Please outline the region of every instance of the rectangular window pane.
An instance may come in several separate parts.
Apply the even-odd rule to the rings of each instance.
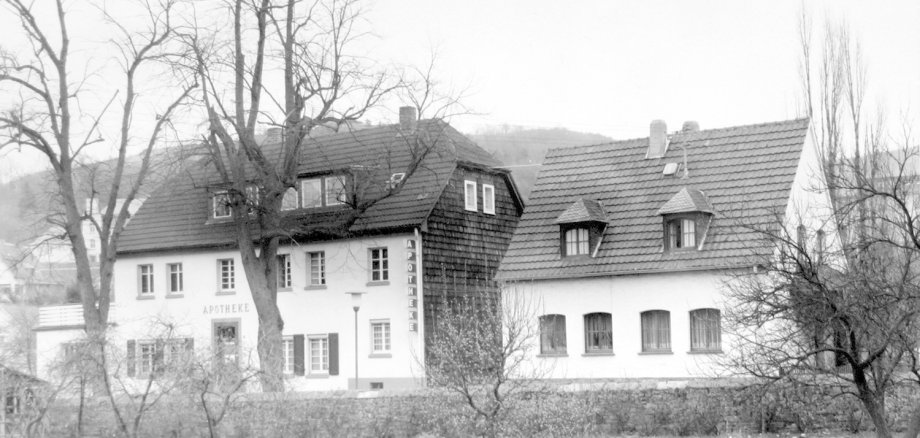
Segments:
[[[219,286],[220,290],[227,291],[235,289],[234,263],[234,259],[222,259],[218,261],[219,269]]]
[[[695,236],[695,222],[692,220],[688,220],[684,219],[686,220],[682,220],[682,248],[691,248],[696,245]]]
[[[610,313],[593,313],[585,316],[585,329],[586,351],[608,351],[612,350],[612,322]]]
[[[212,209],[214,218],[223,218],[231,216],[231,210],[229,204],[229,195],[225,192],[221,192],[213,195],[212,200]]]
[[[343,176],[332,176],[325,178],[325,200],[327,206],[343,204],[346,200],[345,180]]]
[[[310,344],[310,368],[311,372],[328,372],[328,340],[325,336],[321,338],[310,338],[309,342]]]
[[[388,281],[388,252],[387,248],[376,248],[371,250],[371,281]]]
[[[314,286],[325,285],[325,267],[324,252],[320,251],[321,252],[309,252],[308,255],[310,266],[310,285]]]
[[[294,370],[294,342],[293,337],[285,337],[282,341],[283,370],[284,374],[293,374]]]
[[[490,214],[495,214],[495,190],[493,185],[483,184],[483,212]]]
[[[469,211],[477,211],[478,206],[477,197],[476,182],[472,181],[464,181],[464,193],[465,209]]]
[[[691,350],[704,351],[719,351],[721,347],[720,311],[716,309],[700,309],[690,312],[691,322]]]
[[[290,210],[298,208],[298,193],[296,188],[291,187],[286,190],[283,196],[282,201],[282,210]]]
[[[670,316],[668,311],[648,311],[642,313],[641,317],[642,323],[642,345],[643,351],[649,352],[664,351],[670,351]]]
[[[153,266],[148,264],[146,265],[138,265],[139,285],[139,294],[153,294],[154,290]]]
[[[390,322],[376,322],[372,324],[372,331],[373,353],[390,352]]]
[[[322,181],[319,179],[307,179],[301,181],[301,190],[302,208],[311,208],[323,206],[323,202]]]
[[[276,260],[277,264],[276,266],[277,288],[290,288],[292,285],[291,269],[290,256],[287,254],[279,254]]]
[[[567,348],[566,341],[565,315],[545,315],[540,317],[541,354],[559,354],[566,353]]]
[[[183,272],[181,263],[176,263],[167,265],[168,273],[168,283],[169,281],[168,290],[171,293],[178,293],[183,291]]]

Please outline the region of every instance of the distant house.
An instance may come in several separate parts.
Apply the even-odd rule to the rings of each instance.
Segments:
[[[289,234],[282,239],[278,260],[278,303],[284,320],[283,345],[284,369],[289,387],[302,390],[409,387],[422,383],[427,329],[442,300],[467,284],[484,285],[497,294],[492,278],[524,207],[509,175],[490,155],[442,121],[418,120],[413,112],[402,109],[401,123],[312,137],[304,147],[296,183],[282,201]],[[174,176],[147,199],[121,237],[114,275],[113,333],[128,359],[127,374],[142,380],[156,367],[156,362],[176,349],[192,349],[217,360],[245,366],[256,365],[257,316],[235,241],[235,226],[227,201],[227,187],[220,183],[209,164],[203,164]],[[49,310],[40,317],[38,333],[39,376],[81,336],[82,320],[76,308],[61,308],[57,319]],[[278,146],[278,137],[271,131],[262,140],[267,156]],[[173,340],[156,339],[169,324]],[[355,305],[352,295],[361,297]]]
[[[730,349],[732,340],[723,334],[722,319],[725,301],[723,282],[731,272],[753,269],[760,257],[769,257],[774,249],[755,229],[772,226],[805,231],[809,240],[832,232],[826,193],[814,190],[824,185],[806,119],[699,131],[697,123],[688,122],[681,131],[668,133],[663,122],[652,122],[649,137],[589,146],[550,150],[526,208],[499,270],[498,279],[526,292],[539,307],[540,337],[532,360],[555,378],[680,378],[717,375],[719,356]]]

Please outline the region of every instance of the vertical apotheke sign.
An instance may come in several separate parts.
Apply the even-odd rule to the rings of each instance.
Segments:
[[[413,239],[407,239],[406,244],[407,263],[406,265],[407,269],[409,324],[409,331],[418,332],[418,292],[417,241]]]

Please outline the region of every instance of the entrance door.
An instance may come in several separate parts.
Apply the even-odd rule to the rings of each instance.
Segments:
[[[230,366],[234,367],[238,365],[239,345],[239,322],[215,322],[213,328],[213,334],[215,350],[215,354],[217,363],[223,366]]]

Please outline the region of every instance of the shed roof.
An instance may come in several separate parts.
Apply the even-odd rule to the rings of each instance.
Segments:
[[[773,226],[784,213],[808,130],[807,118],[779,122],[670,134],[670,144],[686,145],[689,172],[686,178],[663,175],[661,170],[666,163],[683,161],[683,155],[679,148],[670,148],[661,159],[647,159],[648,137],[580,147],[551,149],[548,153],[527,206],[496,276],[501,280],[520,280],[714,269],[742,266],[751,257],[769,254],[770,249],[752,228],[758,226]],[[604,207],[609,223],[595,257],[561,258],[559,252],[559,227],[556,219],[579,198],[598,200]],[[700,251],[664,252],[662,218],[658,213],[678,194],[673,206],[677,211],[691,204],[700,209],[702,200],[687,188],[687,197],[680,194],[687,186],[705,194],[712,211],[720,212],[707,232],[706,246]]]

